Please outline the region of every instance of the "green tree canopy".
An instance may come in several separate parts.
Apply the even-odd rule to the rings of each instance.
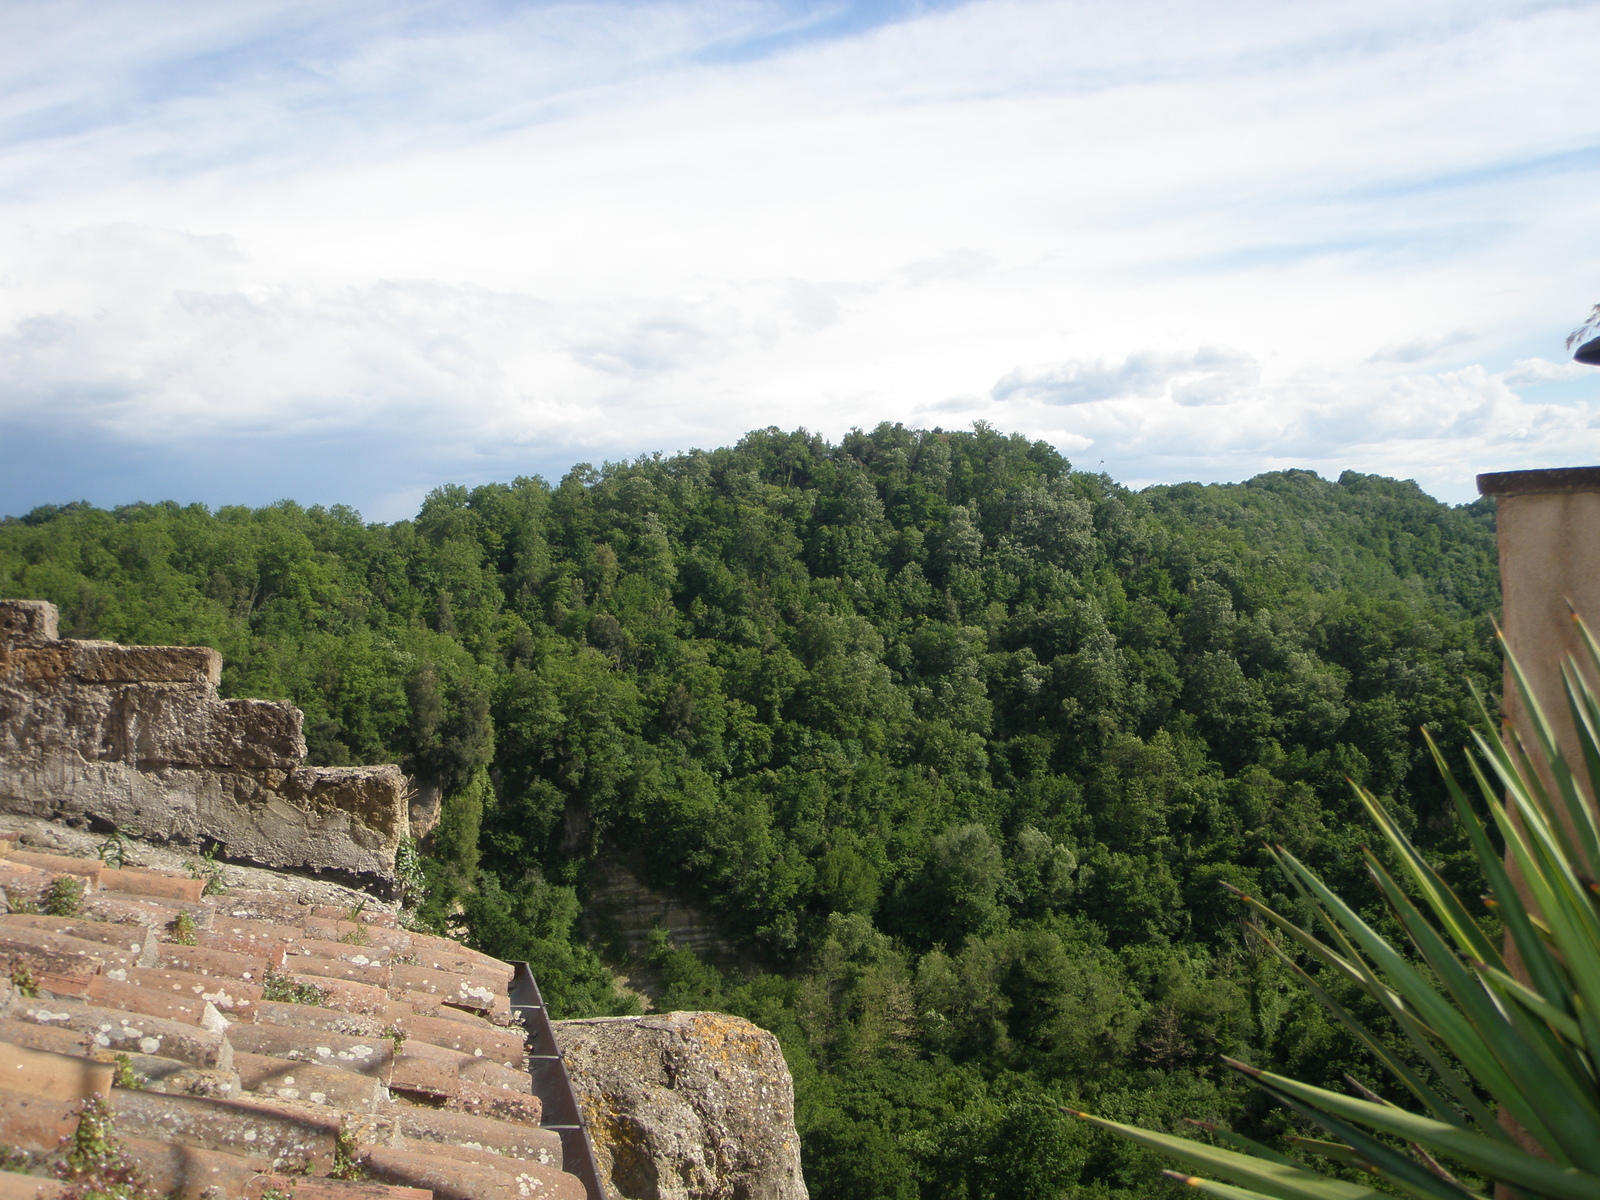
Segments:
[[[558,1013],[617,1012],[634,1005],[578,931],[599,861],[617,861],[701,907],[743,967],[721,971],[666,943],[626,969],[671,1004],[730,1007],[778,1032],[795,1073],[809,1178],[818,1197],[1051,1195],[1148,1188],[1143,1152],[1053,1118],[1057,1101],[1157,1126],[1198,1114],[1273,1136],[1272,1116],[1213,1065],[1219,1050],[1330,1079],[1360,1056],[1345,1032],[1290,1000],[1283,969],[1245,944],[1218,882],[1248,887],[1291,912],[1262,844],[1280,842],[1337,888],[1358,874],[1360,834],[1346,778],[1377,793],[1439,869],[1468,891],[1479,885],[1417,731],[1459,746],[1470,718],[1464,681],[1496,687],[1489,622],[1498,602],[1492,505],[1442,506],[1411,483],[1347,472],[1334,482],[1292,469],[1229,485],[1180,484],[1133,491],[1073,467],[1050,446],[982,425],[961,433],[884,425],[831,443],[806,431],[756,430],[731,447],[575,468],[563,478],[437,489],[412,521],[368,525],[347,508],[61,505],[0,521],[0,594],[54,600],[72,636],[213,645],[225,655],[224,692],[298,703],[315,763],[400,762],[444,802],[428,851],[426,918],[504,956],[530,959]]]

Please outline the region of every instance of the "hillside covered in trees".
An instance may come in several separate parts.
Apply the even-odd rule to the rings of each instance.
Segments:
[[[723,971],[658,938],[649,967],[661,1007],[721,1007],[775,1030],[795,1073],[808,1182],[818,1200],[1036,1198],[1168,1189],[1144,1152],[1071,1123],[1058,1103],[1167,1127],[1201,1117],[1272,1139],[1288,1125],[1215,1063],[1219,1051],[1316,1081],[1373,1077],[1361,1052],[1275,960],[1247,942],[1221,880],[1295,908],[1259,847],[1280,842],[1350,894],[1367,896],[1355,848],[1367,839],[1345,778],[1383,794],[1470,896],[1477,885],[1417,732],[1424,724],[1448,747],[1464,742],[1470,684],[1498,690],[1490,621],[1498,603],[1492,506],[1441,506],[1409,483],[1348,472],[1335,483],[1295,470],[1228,485],[1129,489],[1070,467],[1052,448],[982,426],[959,434],[885,426],[832,444],[804,432],[756,431],[732,447],[430,495],[415,520],[372,526],[344,508],[48,507],[0,522],[0,594],[54,600],[70,636],[213,645],[226,656],[226,694],[289,699],[303,708],[314,763],[398,762],[444,789],[443,822],[430,844],[422,921],[463,924],[485,950],[530,961],[560,1016],[632,1011],[638,997],[613,985],[614,948],[575,935],[597,858],[620,857],[653,885],[688,893],[713,916],[743,965]]]

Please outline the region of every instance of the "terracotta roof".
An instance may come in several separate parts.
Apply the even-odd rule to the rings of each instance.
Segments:
[[[75,1128],[87,1097],[108,1099],[119,1140],[155,1192],[196,1200],[259,1200],[268,1189],[303,1200],[491,1200],[511,1197],[586,1200],[585,1187],[563,1169],[560,1136],[541,1126],[542,1100],[533,1091],[524,1032],[508,1006],[512,967],[454,942],[398,928],[393,914],[304,903],[282,891],[235,890],[205,897],[204,882],[167,870],[107,867],[92,860],[29,851],[0,831],[0,883],[14,911],[0,915],[0,1144],[32,1156],[6,1155],[0,1175],[0,1200],[56,1196],[64,1185],[49,1177],[45,1160]],[[63,875],[83,885],[78,916],[49,916],[40,911]]]

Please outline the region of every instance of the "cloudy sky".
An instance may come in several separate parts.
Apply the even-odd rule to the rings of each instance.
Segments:
[[[1471,499],[1475,471],[1600,462],[1600,372],[1568,363],[1562,340],[1600,297],[1599,4],[1466,0],[984,0],[937,4],[722,0],[621,3],[10,0],[0,8],[0,514],[66,501],[350,502],[374,520],[406,516],[433,485],[564,473],[571,464],[723,444],[760,425],[803,426],[831,435],[884,420],[950,428],[980,420],[1051,441],[1075,462],[1130,483],[1236,479],[1288,465],[1408,476],[1448,501]]]

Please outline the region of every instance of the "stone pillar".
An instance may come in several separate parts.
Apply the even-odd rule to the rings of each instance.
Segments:
[[[1477,478],[1479,493],[1497,498],[1497,537],[1502,589],[1502,631],[1538,703],[1555,730],[1561,751],[1583,780],[1583,756],[1568,709],[1560,668],[1570,655],[1585,665],[1588,657],[1572,616],[1575,611],[1600,638],[1600,466],[1480,474]],[[1504,684],[1503,715],[1529,750],[1536,746],[1527,714],[1508,669]],[[1542,1148],[1502,1109],[1501,1122],[1524,1151],[1542,1155]],[[1512,975],[1531,983],[1508,931],[1503,948]],[[1518,866],[1508,852],[1505,862],[1514,887],[1531,906]],[[1501,1183],[1495,1190],[1496,1200],[1517,1200],[1517,1194]],[[1600,685],[1584,665],[1591,685]]]
[[[1496,497],[1498,550],[1502,585],[1502,626],[1508,646],[1529,681],[1537,701],[1557,731],[1559,744],[1569,762],[1580,769],[1584,759],[1569,717],[1559,666],[1570,655],[1586,664],[1587,656],[1571,614],[1574,610],[1600,638],[1600,466],[1481,474],[1477,478],[1479,492]],[[1508,675],[1505,685],[1504,715],[1528,747],[1535,745],[1525,712]],[[1600,689],[1600,679],[1590,677],[1590,683]]]

